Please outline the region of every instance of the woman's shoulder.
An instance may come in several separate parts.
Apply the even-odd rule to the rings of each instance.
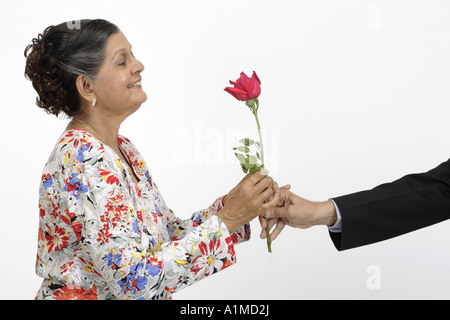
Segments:
[[[94,164],[100,161],[104,157],[105,147],[102,142],[86,131],[82,129],[71,129],[64,132],[59,138],[53,150],[50,160],[56,161],[65,166],[71,166],[77,164]]]

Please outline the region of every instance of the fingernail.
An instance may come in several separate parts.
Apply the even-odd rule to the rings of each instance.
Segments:
[[[261,169],[260,171],[261,175],[268,175],[269,174],[269,170],[264,168],[265,169]]]

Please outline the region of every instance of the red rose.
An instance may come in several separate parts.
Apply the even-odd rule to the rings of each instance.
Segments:
[[[260,80],[254,71],[250,79],[244,72],[241,72],[240,78],[235,81],[237,82],[229,81],[235,87],[226,87],[224,90],[232,95],[237,99],[241,101],[247,101],[253,99],[258,98],[261,92],[261,84]]]

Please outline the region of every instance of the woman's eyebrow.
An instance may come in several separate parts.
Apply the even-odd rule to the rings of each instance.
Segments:
[[[126,52],[127,50],[127,48],[121,48],[123,49],[118,49],[113,55],[111,59],[112,60],[114,60],[115,56],[120,53],[122,52]],[[131,44],[129,48],[130,50],[130,52],[132,48]]]

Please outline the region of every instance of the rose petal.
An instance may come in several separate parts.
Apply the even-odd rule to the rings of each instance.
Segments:
[[[246,91],[241,90],[236,88],[226,87],[224,90],[229,93],[238,100],[241,101],[245,101],[249,100],[249,97]]]
[[[230,81],[231,84],[237,89],[247,92],[246,88],[241,86],[240,84],[236,82]]]
[[[253,71],[252,79],[254,76],[260,85],[261,83],[261,82],[255,71]]]
[[[248,95],[251,99],[258,98],[261,92],[260,83],[260,81],[258,77],[254,71],[251,79],[250,80],[249,86],[247,90],[248,94]]]
[[[246,90],[248,91],[248,90],[250,83],[250,78],[243,72],[241,72],[240,77],[237,81],[238,84]]]

